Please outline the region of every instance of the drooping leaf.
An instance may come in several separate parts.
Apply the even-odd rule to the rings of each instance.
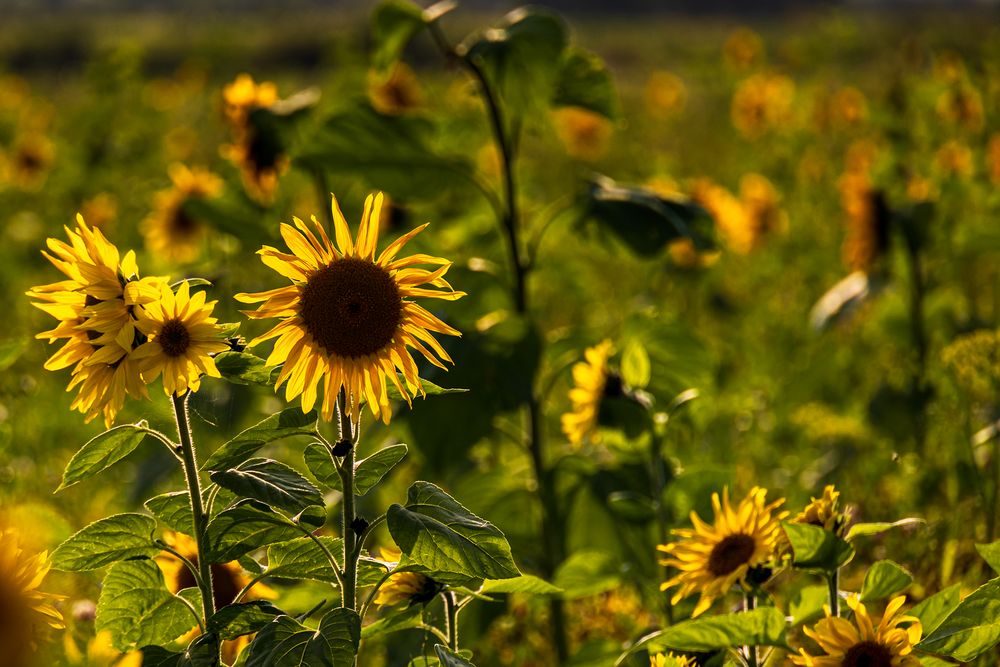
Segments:
[[[963,662],[971,662],[1000,643],[1000,577],[987,582],[959,603],[944,620],[917,645],[919,649],[953,658]]]
[[[606,65],[597,55],[571,46],[564,54],[556,77],[552,105],[557,107],[568,106],[580,107],[599,114],[611,120],[616,120],[620,115],[619,102],[613,79]]]
[[[954,584],[925,599],[911,609],[908,613],[921,621],[924,637],[930,636],[941,624],[958,606],[961,602],[961,584]]]
[[[113,646],[122,652],[136,647],[165,644],[190,630],[196,623],[191,611],[182,600],[168,591],[161,571],[155,561],[145,559],[122,561],[112,566],[104,580],[97,607],[96,628],[98,632],[106,630],[110,633]]]
[[[536,576],[523,574],[515,578],[499,580],[485,580],[481,592],[484,593],[523,593],[537,595],[557,595],[563,592],[560,588]]]
[[[342,481],[333,459],[332,454],[324,444],[318,442],[309,444],[303,451],[303,459],[306,466],[320,484],[328,488],[343,491]]]
[[[874,563],[867,571],[860,594],[861,601],[865,602],[887,598],[907,588],[913,582],[913,577],[899,565],[890,560],[882,560]]]
[[[975,546],[980,555],[990,566],[994,571],[1000,574],[1000,541],[996,541],[988,544],[976,544]]]
[[[352,610],[337,608],[327,613],[316,630],[308,628],[288,616],[280,616],[263,628],[251,644],[245,667],[351,667],[360,642],[361,624],[358,615]]]
[[[428,380],[422,378],[418,378],[423,392],[427,396],[432,396],[467,393],[469,390],[465,388],[456,388],[442,387]],[[402,395],[396,387],[390,384],[387,388],[387,395],[389,399],[399,401],[404,399]]]
[[[419,481],[410,486],[405,507],[394,503],[387,512],[388,529],[396,543],[409,560],[430,570],[479,578],[502,579],[516,577],[520,574],[511,555],[510,546],[502,532],[489,522],[472,513],[438,487],[428,482]]]
[[[225,563],[257,549],[275,543],[293,539],[303,534],[290,521],[264,504],[251,500],[241,502],[217,515],[208,525],[208,558],[210,563]]]
[[[794,551],[793,563],[795,567],[807,569],[822,570],[828,572],[836,569],[850,561],[854,554],[854,550],[850,544],[833,533],[817,526],[787,522],[781,522]]]
[[[226,351],[218,354],[214,359],[217,368],[223,378],[232,383],[243,385],[253,384],[268,386],[274,383],[276,376],[273,369],[266,366],[264,359],[246,351]]]
[[[300,537],[295,539],[270,545],[268,549],[268,576],[273,578],[302,579],[338,583],[326,552],[310,537]],[[335,538],[327,536],[321,536],[317,538],[334,558],[338,566],[342,565],[343,542],[341,538]]]
[[[434,646],[435,653],[439,660],[442,667],[475,667],[469,659],[466,659],[465,654],[471,659],[471,651],[463,651],[463,655],[459,655],[448,648],[440,644]]]
[[[142,667],[217,667],[219,648],[218,644],[219,638],[213,634],[197,636],[183,652],[172,652],[160,646],[143,646],[142,651]]]
[[[52,568],[65,571],[84,571],[98,569],[115,562],[140,557],[153,557],[161,550],[153,544],[153,533],[156,527],[155,519],[142,514],[126,513],[111,516],[95,522],[82,529],[62,543],[52,554]]]
[[[372,66],[380,74],[386,74],[400,58],[407,44],[425,25],[423,11],[421,7],[407,0],[387,0],[376,6],[371,15]]]
[[[162,494],[149,499],[143,505],[160,521],[173,530],[189,535],[194,535],[193,521],[190,501],[190,497],[187,491],[179,491]]]
[[[857,523],[852,525],[845,538],[848,541],[852,541],[858,537],[879,535],[894,528],[900,527],[904,528],[913,527],[924,523],[924,520],[919,518],[906,518],[891,522]]]
[[[267,600],[255,600],[250,602],[231,604],[217,611],[208,621],[208,631],[215,633],[224,640],[230,640],[245,635],[257,632],[283,613],[280,609]]]
[[[629,649],[630,653],[643,648],[652,651],[663,651],[667,650],[700,652],[717,650],[737,646],[747,645],[787,647],[785,614],[773,607],[763,607],[747,612],[709,616],[681,622],[645,637]]]
[[[364,495],[373,488],[407,455],[408,449],[405,444],[398,444],[387,447],[356,463],[354,484],[355,488],[355,495]]]
[[[270,416],[253,426],[245,430],[224,444],[212,454],[202,467],[202,470],[215,471],[228,469],[245,461],[263,446],[274,441],[293,436],[317,434],[317,415],[314,410],[304,414],[301,409],[292,407]]]
[[[322,506],[324,502],[321,494],[311,483],[295,470],[284,464],[271,459],[253,458],[227,470],[219,470],[209,474],[212,481],[242,497],[249,498],[294,512],[298,512],[312,505]]]
[[[401,610],[396,610],[375,622],[365,626],[362,631],[362,638],[367,639],[419,626],[423,620],[422,616],[423,610],[420,605],[413,605]]]
[[[62,481],[57,492],[72,486],[101,472],[125,457],[137,448],[147,434],[148,423],[144,420],[134,424],[127,424],[114,427],[93,438],[74,454],[64,471]]]

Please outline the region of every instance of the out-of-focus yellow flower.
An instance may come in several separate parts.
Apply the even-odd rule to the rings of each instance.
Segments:
[[[671,652],[664,654],[658,654],[654,656],[650,656],[650,667],[696,667],[697,663],[694,659],[686,656],[679,656]]]
[[[424,105],[424,96],[419,83],[411,68],[403,62],[398,62],[386,77],[371,70],[368,75],[368,95],[373,107],[380,113],[388,115],[395,115],[418,109]]]
[[[966,81],[962,81],[951,86],[939,95],[936,105],[936,109],[938,116],[947,122],[953,124],[971,132],[977,132],[982,129],[984,121],[984,113],[981,95],[973,86]]]
[[[764,176],[754,173],[747,173],[740,180],[740,198],[747,215],[749,230],[749,244],[751,249],[758,247],[765,238],[781,231],[787,226],[787,215],[780,206],[781,197],[770,181]]]
[[[253,112],[259,109],[268,109],[278,102],[276,86],[270,82],[256,83],[249,74],[240,74],[234,82],[226,86],[223,92],[225,116],[229,122],[233,136],[233,143],[223,147],[222,154],[240,168],[247,192],[262,202],[268,202],[272,199],[280,175],[286,171],[289,165],[289,160],[282,147],[270,131],[263,131],[254,123]]]
[[[991,136],[986,151],[986,164],[991,182],[996,186],[1000,186],[1000,132]]]
[[[5,111],[18,109],[23,105],[30,95],[30,88],[25,79],[19,76],[6,74],[8,75],[0,75],[0,109]]]
[[[31,663],[30,659],[36,645],[36,639],[45,628],[60,629],[64,627],[62,613],[53,605],[61,597],[38,590],[50,568],[47,552],[31,555],[23,551],[18,533],[11,529],[0,529],[0,572],[4,573],[0,580],[0,611],[3,621],[0,625],[0,652],[6,665],[10,667],[25,667]]]
[[[961,55],[954,51],[948,50],[943,50],[933,54],[933,67],[935,78],[946,83],[954,83],[966,78],[967,72],[965,64]]]
[[[849,145],[845,153],[845,171],[854,174],[868,174],[872,169],[881,153],[881,149],[877,143],[869,139],[861,139],[853,142]]]
[[[907,181],[906,194],[909,199],[916,202],[929,201],[937,199],[938,195],[938,191],[937,187],[932,181],[914,173]]]
[[[373,603],[381,607],[392,606],[405,602],[409,605],[430,602],[442,589],[441,585],[425,575],[417,572],[398,572],[390,575],[386,581],[379,589]],[[395,568],[401,560],[401,553],[397,548],[387,548],[380,549],[379,559],[391,564]]]
[[[838,182],[841,195],[841,203],[846,215],[847,234],[842,249],[843,261],[850,270],[869,272],[889,248],[889,213],[883,194],[873,188],[870,178],[866,173],[848,171],[843,174]]]
[[[168,160],[175,162],[189,161],[198,149],[199,135],[194,129],[186,125],[181,125],[171,129],[164,134],[162,141],[164,152]]]
[[[112,227],[118,213],[118,202],[114,196],[105,192],[101,192],[83,202],[80,207],[80,212],[83,218],[93,227],[106,231]]]
[[[191,262],[198,258],[207,230],[205,224],[188,213],[184,206],[189,200],[215,197],[221,192],[223,184],[220,178],[211,172],[197,167],[191,169],[179,163],[170,166],[169,173],[173,186],[159,192],[155,196],[155,210],[140,226],[148,250],[153,254],[170,262],[183,263]]]
[[[758,64],[763,60],[764,52],[764,43],[760,36],[752,30],[746,27],[739,27],[728,36],[723,47],[723,57],[727,65],[738,70],[746,70]]]
[[[571,601],[568,605],[567,612],[569,622],[571,642],[575,645],[582,645],[588,642],[601,639],[609,639],[624,641],[641,631],[656,624],[656,618],[645,607],[641,598],[631,587],[620,587],[605,592]]]
[[[562,430],[574,447],[579,447],[586,438],[594,439],[600,406],[606,387],[609,373],[608,361],[613,351],[613,343],[609,340],[605,340],[597,345],[586,349],[584,353],[585,360],[572,366],[573,386],[568,393],[573,409],[561,417]]]
[[[581,160],[592,161],[599,159],[607,150],[613,129],[610,121],[602,115],[580,107],[569,106],[557,109],[552,112],[557,134],[569,155]]]
[[[750,76],[739,84],[732,98],[731,113],[732,121],[737,130],[747,138],[755,139],[772,130],[786,127],[791,120],[795,91],[795,86],[792,80],[786,76],[772,73],[763,73]]]
[[[699,250],[690,238],[677,238],[670,242],[667,251],[673,263],[677,266],[688,269],[704,268],[713,264],[719,259],[719,252],[715,250],[706,252]],[[645,187],[656,194],[669,199],[688,199],[688,195],[684,193],[677,181],[667,176],[661,175],[652,178],[646,182]]]
[[[938,169],[945,177],[968,178],[974,173],[975,167],[971,149],[966,145],[956,140],[950,140],[940,147],[935,154],[935,163]]]
[[[644,93],[647,108],[653,116],[660,118],[667,118],[683,111],[687,100],[687,89],[682,79],[671,72],[663,70],[656,70],[650,76],[645,86]]]
[[[846,86],[838,89],[829,95],[822,96],[816,101],[815,118],[820,131],[825,131],[830,128],[841,129],[855,127],[862,124],[868,116],[868,107],[866,98],[860,90],[852,86]]]
[[[706,178],[701,178],[694,181],[691,188],[691,198],[706,209],[715,221],[727,247],[739,254],[750,253],[756,242],[755,232],[747,209],[741,200],[727,189]]]
[[[855,615],[852,620],[831,616],[829,608],[825,609],[828,615],[812,628],[805,628],[804,633],[816,642],[824,653],[814,657],[801,648],[799,655],[789,657],[793,664],[808,667],[837,667],[843,665],[883,665],[895,667],[919,667],[922,661],[911,653],[922,636],[921,622],[915,617],[901,614],[900,610],[906,600],[905,596],[899,596],[890,601],[882,617],[876,621],[869,613],[856,594],[847,597],[847,603]]]
[[[791,522],[817,526],[829,531],[837,532],[844,527],[843,514],[838,507],[840,492],[832,485],[827,485],[819,498],[813,497],[808,505],[797,515],[793,518]]]
[[[6,152],[0,161],[0,180],[5,181],[24,191],[38,191],[45,182],[55,155],[55,149],[53,143],[41,133],[24,134],[16,140],[10,151]]]
[[[533,599],[524,595],[515,594],[508,597],[506,612],[492,622],[487,633],[487,641],[496,651],[496,658],[499,664],[505,667],[549,667],[557,663],[551,640],[544,628],[550,627],[546,616],[548,609],[547,605],[539,604],[538,598]]]
[[[132,651],[124,654],[113,647],[111,632],[105,630],[99,632],[87,642],[86,650],[82,651],[68,632],[64,636],[64,646],[67,659],[71,665],[84,665],[88,667],[141,667],[143,656],[141,651]]]

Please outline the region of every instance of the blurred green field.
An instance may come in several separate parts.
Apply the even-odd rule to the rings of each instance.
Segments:
[[[429,148],[478,176],[386,172],[362,159],[377,153],[377,137],[358,137],[357,165],[296,162],[280,177],[273,201],[263,205],[246,195],[239,171],[219,150],[232,140],[222,112],[222,88],[242,73],[276,84],[280,99],[314,87],[320,99],[294,130],[298,149],[330,116],[369,106],[370,91],[368,13],[307,11],[300,15],[14,15],[0,34],[0,304],[10,322],[0,335],[0,501],[4,520],[21,530],[34,550],[50,549],[88,523],[114,512],[141,511],[141,501],[182,482],[169,453],[146,445],[95,482],[52,494],[73,451],[103,428],[69,409],[66,373],[41,370],[52,349],[32,336],[50,326],[23,293],[58,276],[38,251],[80,212],[122,249],[135,249],[144,274],[207,278],[221,322],[245,321],[232,294],[274,288],[275,276],[252,255],[263,244],[279,245],[278,222],[321,214],[332,190],[354,225],[366,193],[384,189],[394,204],[386,239],[430,221],[413,248],[455,260],[448,280],[469,296],[433,311],[464,334],[445,343],[456,364],[447,374],[421,366],[427,380],[470,393],[418,400],[386,426],[365,422],[365,448],[396,440],[410,444],[410,459],[360,505],[373,515],[402,496],[413,479],[431,480],[504,531],[523,572],[543,573],[547,556],[521,407],[532,377],[544,410],[545,451],[562,514],[561,550],[572,560],[553,580],[567,591],[570,646],[601,655],[655,625],[660,580],[651,515],[615,500],[649,493],[643,441],[621,421],[610,424],[599,442],[572,448],[560,429],[574,364],[587,348],[609,338],[620,355],[638,344],[651,362],[646,390],[658,411],[689,387],[700,395],[671,421],[663,436],[670,477],[663,500],[670,527],[686,526],[691,509],[710,516],[710,494],[727,484],[739,497],[756,484],[798,508],[835,483],[857,521],[925,520],[865,541],[843,575],[844,589],[860,587],[865,563],[889,557],[913,573],[912,602],[954,583],[971,590],[991,574],[973,546],[1000,538],[1000,440],[996,439],[1000,389],[1000,29],[990,12],[858,13],[839,11],[768,17],[569,16],[574,44],[602,57],[613,76],[621,109],[614,121],[539,105],[524,121],[517,174],[526,242],[536,258],[527,282],[533,317],[514,314],[504,241],[477,183],[497,188],[500,176],[483,107],[464,72],[445,62],[425,34],[405,51],[419,89],[388,92],[392,117],[420,124]],[[682,243],[630,247],[614,230],[568,207],[583,198],[597,173],[626,184],[689,196],[713,214],[715,250],[699,252]],[[478,666],[555,664],[547,638],[548,608],[542,600],[514,595],[472,606],[463,616],[463,645],[475,651]],[[222,178],[222,194],[193,222],[206,230],[190,262],[152,251],[142,231],[175,162],[206,168]],[[283,397],[260,388],[207,380],[192,400],[194,428],[206,455],[233,434],[285,406]],[[872,293],[849,312],[829,313],[821,331],[809,323],[820,297],[853,271],[866,272]],[[880,192],[897,217],[887,240],[861,236],[854,208],[859,186]],[[100,594],[98,576],[52,572],[44,588],[68,596],[61,608],[69,618]],[[371,643],[360,665],[406,665],[425,640],[414,630]],[[152,401],[128,402],[117,423],[146,420],[167,433],[173,428],[169,403],[157,388]],[[330,595],[320,584],[275,584],[282,607],[302,614]],[[443,23],[452,41],[502,16],[458,12]],[[73,664],[59,632],[50,634],[40,664]],[[273,445],[268,454],[302,470],[302,440]],[[78,639],[90,632],[82,611],[71,624]],[[249,339],[266,329],[246,320],[240,331]]]

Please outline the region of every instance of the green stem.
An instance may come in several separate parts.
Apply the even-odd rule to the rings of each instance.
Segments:
[[[837,569],[828,575],[829,599],[829,603],[831,615],[835,617],[839,616],[839,569]]]
[[[342,606],[354,610],[357,606],[357,556],[356,552],[357,536],[352,525],[355,519],[354,474],[356,435],[350,414],[350,406],[347,402],[346,392],[342,386],[338,402],[340,421],[340,441],[349,441],[351,445],[338,467],[343,489],[342,514],[342,530],[344,554],[344,572],[342,592]]]
[[[458,613],[459,609],[456,603],[455,595],[451,590],[447,590],[440,594],[444,600],[444,604],[446,615],[446,629],[448,637],[448,642],[447,644],[451,651],[458,653]]]
[[[188,415],[188,400],[190,391],[181,396],[172,395],[174,414],[181,446],[181,451],[191,505],[195,536],[199,555],[197,564],[200,574],[199,588],[201,592],[206,624],[215,612],[211,567],[208,558],[207,530],[208,522],[203,508],[199,475]]]
[[[751,646],[746,646],[746,650],[748,667],[758,667],[759,663],[758,648],[755,644]],[[745,611],[749,612],[756,608],[756,595],[751,591],[745,591]]]
[[[663,453],[663,436],[655,431],[652,435],[650,463],[652,468],[651,477],[653,488],[654,505],[656,509],[657,533],[658,544],[666,544],[668,540],[668,530],[669,522],[662,499],[666,483],[664,472],[665,463]],[[667,625],[673,625],[673,607],[670,594],[660,593],[664,618]],[[660,580],[665,582],[669,578],[668,566],[660,562]]]

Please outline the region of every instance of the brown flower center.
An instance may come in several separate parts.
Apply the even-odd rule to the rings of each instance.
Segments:
[[[161,347],[166,355],[170,357],[178,357],[183,355],[189,347],[191,341],[189,332],[186,326],[179,320],[175,318],[166,322],[163,326],[158,337]]]
[[[752,536],[744,534],[734,534],[726,537],[714,546],[709,556],[708,568],[712,575],[719,577],[729,575],[740,567],[748,564],[756,548],[756,542]]]
[[[359,358],[378,352],[391,342],[402,319],[402,302],[397,285],[390,274],[372,262],[356,258],[342,258],[321,269],[312,275],[301,289],[299,312],[308,333],[328,354],[341,357]]]
[[[169,226],[172,233],[179,236],[184,237],[194,236],[199,229],[198,221],[186,212],[184,202],[181,202],[175,209],[169,220]]]
[[[841,664],[845,667],[891,667],[892,663],[892,653],[887,647],[877,642],[871,641],[866,641],[854,645],[847,651]]]
[[[221,564],[212,564],[211,570],[214,604],[217,610],[233,603],[242,586],[237,577],[237,573],[225,565]],[[186,566],[179,569],[176,583],[178,591],[199,585],[191,572]],[[197,568],[199,556],[195,555],[188,558]]]

